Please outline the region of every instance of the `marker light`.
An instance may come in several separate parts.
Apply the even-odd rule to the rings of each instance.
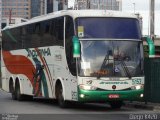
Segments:
[[[86,96],[84,94],[80,94],[80,97],[83,98]]]
[[[83,85],[83,84],[79,86],[80,89],[87,90],[96,90],[98,88],[96,87],[87,85]]]
[[[131,89],[136,90],[143,89],[144,87],[144,85],[135,85],[137,86],[132,86]]]
[[[140,87],[142,86],[138,85],[134,87],[137,89],[135,90],[138,90],[142,88]]]
[[[144,95],[142,94],[140,94],[141,99]]]

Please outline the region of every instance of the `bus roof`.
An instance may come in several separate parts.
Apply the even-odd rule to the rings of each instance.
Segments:
[[[3,29],[3,30],[17,27],[29,24],[34,23],[41,21],[50,19],[62,16],[68,15],[73,17],[73,19],[77,18],[78,17],[115,17],[130,18],[136,18],[138,17],[134,14],[124,12],[120,11],[116,11],[104,10],[61,10],[63,11],[59,11],[55,12],[40,16],[35,17],[31,19],[26,22],[20,23],[12,26],[8,26]]]

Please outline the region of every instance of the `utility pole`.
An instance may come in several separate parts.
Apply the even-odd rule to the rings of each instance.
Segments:
[[[100,0],[98,2],[98,9],[100,9]]]
[[[154,33],[155,35],[154,30],[154,24],[155,26],[154,21],[155,12],[154,14],[155,8],[155,0],[150,0],[150,37],[154,42]]]
[[[134,15],[135,13],[135,3],[133,3],[134,11]]]
[[[90,9],[90,0],[87,0],[87,9]]]

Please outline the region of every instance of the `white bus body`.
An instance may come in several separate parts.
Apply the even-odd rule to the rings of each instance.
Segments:
[[[138,18],[134,15],[121,12],[117,12],[102,10],[69,10],[67,11],[60,11],[46,15],[34,18],[26,22],[4,28],[2,32],[2,81],[2,88],[7,91],[12,93],[13,100],[14,99],[22,100],[23,95],[30,95],[36,97],[41,97],[58,99],[61,106],[63,107],[67,101],[90,102],[110,102],[113,107],[120,107],[123,100],[137,100],[143,98],[143,92],[144,78],[143,73],[139,72],[139,67],[143,72],[143,53],[140,29],[138,22]],[[137,32],[130,33],[123,33],[122,34],[123,30],[118,33],[110,27],[110,32],[103,31],[105,28],[100,32],[96,31],[96,26],[90,27],[98,18],[101,22],[111,19],[109,23],[103,23],[109,26],[112,19],[116,21],[120,19],[124,25],[125,31],[130,31],[128,24],[128,20],[133,23],[137,22],[130,27]],[[81,45],[81,57],[77,58],[77,62],[73,57],[72,50],[73,45],[72,37],[77,36]],[[117,49],[119,52],[124,47],[126,44],[126,50],[130,57],[125,60],[113,58],[113,50]],[[104,55],[95,58],[97,55],[102,53],[98,45],[103,48],[105,44],[109,46],[113,45],[114,47],[107,51],[109,53],[108,58]],[[101,68],[104,67],[105,71],[94,66],[99,65],[99,61],[104,64],[114,66],[112,71],[102,65]],[[84,52],[84,48],[90,46],[93,50],[87,48],[90,53]],[[84,57],[84,55],[89,55],[95,53],[95,56],[90,56],[94,59]],[[90,29],[94,34],[90,37],[84,33],[90,33]],[[99,28],[100,23],[97,21],[97,30],[101,28]],[[99,69],[99,71],[90,72],[95,69]],[[109,63],[105,63],[104,57]],[[76,63],[78,68],[76,73]],[[120,26],[118,22],[114,23]],[[90,52],[93,51],[96,46],[95,52]],[[140,55],[138,59],[135,58]],[[100,41],[104,42],[103,45]],[[84,22],[86,21],[92,21],[90,22]],[[133,45],[129,42],[133,42]],[[138,63],[134,62],[137,60]],[[122,33],[121,35],[117,35]]]

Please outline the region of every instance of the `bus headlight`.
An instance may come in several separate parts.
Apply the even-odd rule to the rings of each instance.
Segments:
[[[79,88],[85,90],[96,90],[97,88],[97,87],[86,85],[82,85],[84,84],[80,85],[79,84]]]
[[[144,94],[140,94],[140,97],[143,98],[144,96]]]
[[[137,90],[145,88],[144,87],[144,85],[135,85],[137,86],[132,86],[131,89],[133,90]]]

